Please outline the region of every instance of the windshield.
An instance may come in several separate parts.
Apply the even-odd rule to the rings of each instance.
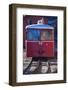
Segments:
[[[37,41],[42,40],[51,40],[51,31],[45,30],[46,31],[42,30],[28,30],[27,35],[27,40]]]

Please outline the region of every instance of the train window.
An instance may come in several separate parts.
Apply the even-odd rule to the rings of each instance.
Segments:
[[[40,30],[28,30],[27,35],[27,40],[30,40],[35,41],[36,39],[36,41],[40,40]]]
[[[47,31],[42,31],[41,34],[41,40],[51,40],[51,32],[46,30]]]
[[[45,30],[28,30],[27,35],[27,40],[35,41],[44,40],[52,40],[52,32],[47,30],[43,31]]]

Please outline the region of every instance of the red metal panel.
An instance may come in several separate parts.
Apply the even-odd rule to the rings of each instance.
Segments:
[[[33,42],[29,41],[31,42],[27,42],[27,57],[38,57],[39,55],[38,50],[39,52],[39,49],[38,42]]]
[[[47,41],[49,42],[42,42],[41,40],[41,44],[38,42],[33,42],[29,41],[28,43],[27,41],[27,57],[53,57],[54,55],[54,42],[53,41],[51,42]]]
[[[41,55],[43,56],[46,57],[44,56],[49,57],[53,57],[54,55],[54,42],[44,42],[42,48],[42,49],[44,53]]]

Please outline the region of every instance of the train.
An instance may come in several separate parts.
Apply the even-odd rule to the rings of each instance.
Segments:
[[[54,26],[48,24],[47,19],[45,19],[47,21],[44,21],[44,19],[43,17],[42,19],[37,21],[37,23],[33,23],[25,26],[26,39],[24,40],[25,42],[25,47],[26,57],[28,58],[24,58],[29,62],[30,62],[28,65],[28,67],[25,63],[24,66],[26,65],[27,67],[23,70],[23,74],[39,74],[43,73],[41,74],[48,73],[57,73],[57,49],[56,47],[57,43],[56,45],[55,34],[55,27],[52,27]]]
[[[50,25],[46,24],[45,24],[43,19],[40,20],[39,21],[38,19],[37,24],[34,24],[28,25],[25,27],[26,33],[26,37],[25,44],[27,57],[54,57],[55,55],[55,47],[54,42],[55,44],[54,37],[54,27]]]

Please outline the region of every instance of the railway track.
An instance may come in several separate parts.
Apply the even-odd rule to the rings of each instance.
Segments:
[[[57,71],[57,63],[55,59],[53,61],[52,57],[51,60],[46,58],[32,58],[30,61],[30,63],[26,62],[25,62],[24,66],[25,64],[27,67],[23,70],[23,74],[38,74],[51,73],[56,73]],[[54,63],[54,61],[55,61],[55,62]],[[27,65],[27,64],[28,64],[29,65]]]

